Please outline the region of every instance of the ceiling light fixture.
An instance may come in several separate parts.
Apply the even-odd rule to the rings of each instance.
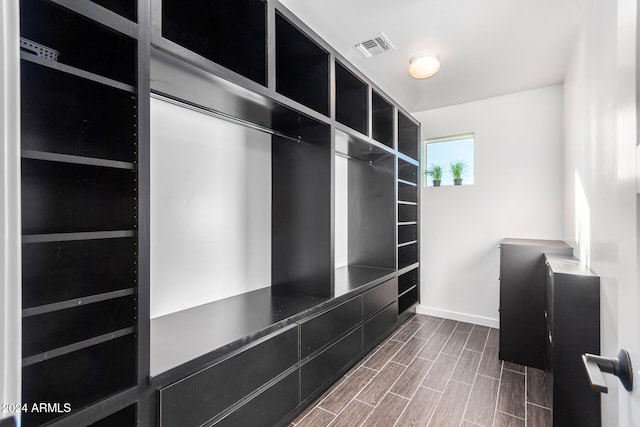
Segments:
[[[425,79],[433,76],[440,70],[440,63],[438,55],[434,53],[421,53],[414,56],[410,59],[410,63],[408,71],[411,76],[417,79]]]

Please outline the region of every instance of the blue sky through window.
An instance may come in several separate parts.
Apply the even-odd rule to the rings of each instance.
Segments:
[[[443,173],[441,185],[454,185],[453,176],[450,169],[450,163],[458,161],[462,161],[466,163],[466,170],[462,177],[463,181],[462,185],[474,185],[474,134],[466,134],[464,135],[433,139],[425,141],[424,157],[423,167],[425,171],[429,169],[434,165],[438,165],[442,167]],[[433,186],[431,176],[423,175],[426,179],[425,183],[429,186]]]

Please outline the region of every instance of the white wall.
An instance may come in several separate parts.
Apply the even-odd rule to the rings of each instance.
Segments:
[[[0,403],[17,403],[21,401],[21,285],[20,184],[20,136],[19,107],[20,103],[19,88],[19,27],[18,2],[9,1],[0,3],[0,130],[2,146],[0,150],[0,241],[2,245],[0,252]],[[11,414],[0,412],[0,421]]]
[[[346,266],[348,263],[348,215],[349,211],[348,206],[348,159],[337,155],[335,157],[335,191],[334,195],[335,203],[335,237],[334,256],[335,268]]]
[[[475,185],[466,186],[422,187],[421,242],[421,293],[420,312],[497,327],[499,298],[499,241],[506,237],[562,239],[562,87],[558,85],[413,114],[422,124],[422,139],[475,132]]]
[[[603,355],[615,356],[620,347],[628,347],[636,370],[640,364],[640,324],[638,313],[640,306],[638,284],[638,241],[636,179],[636,63],[636,34],[637,6],[635,0],[588,0],[584,22],[565,79],[565,160],[564,165],[565,203],[564,231],[565,239],[576,246],[576,255],[601,277],[601,339]],[[613,377],[608,377],[609,393],[603,395],[603,426],[640,426],[640,394],[636,391],[632,394],[627,393]]]
[[[151,98],[151,314],[152,318],[261,288],[271,286],[271,137],[266,134],[170,103]]]

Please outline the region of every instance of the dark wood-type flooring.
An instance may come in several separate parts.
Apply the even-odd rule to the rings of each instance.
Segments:
[[[499,330],[491,328],[418,314],[410,319],[337,382],[290,425],[298,427],[355,426],[378,426],[382,427],[401,426],[471,427],[476,426],[515,427],[539,427],[552,425],[547,392],[543,371],[498,360]]]

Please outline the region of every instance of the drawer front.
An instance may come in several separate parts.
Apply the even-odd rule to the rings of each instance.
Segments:
[[[364,319],[368,318],[382,309],[392,302],[393,302],[397,295],[397,287],[398,279],[394,278],[383,283],[375,288],[368,291],[363,294],[363,305]]]
[[[362,320],[362,297],[358,296],[307,321],[301,324],[301,359],[303,359],[319,349],[333,341],[340,336],[356,326]]]
[[[271,338],[160,390],[160,414],[162,427],[177,426],[199,426],[211,419],[230,406],[270,380],[274,378],[298,362],[297,345],[298,334],[297,325],[293,325],[283,332]]]
[[[240,426],[263,427],[271,427],[275,425],[299,404],[299,372],[297,369],[268,388],[224,418],[213,424],[217,427],[236,427]]]
[[[302,366],[301,371],[301,382],[302,400],[304,400],[334,377],[339,371],[345,367],[359,355],[362,349],[362,328],[358,328],[347,335]]]
[[[398,303],[395,301],[368,321],[363,326],[363,348],[367,348],[378,341],[378,339],[391,330],[396,323],[398,318]]]

